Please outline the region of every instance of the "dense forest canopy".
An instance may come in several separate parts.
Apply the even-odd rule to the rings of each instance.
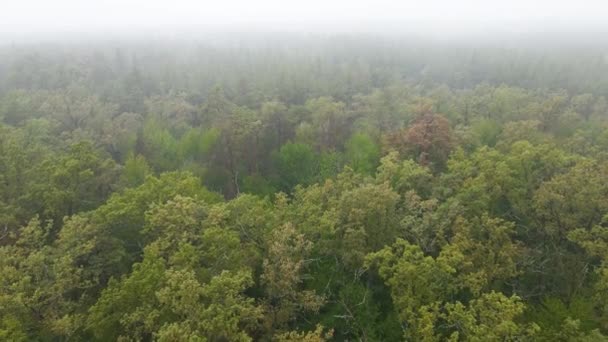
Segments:
[[[549,36],[461,42],[419,37],[359,35],[250,34],[168,40],[158,39],[9,42],[0,45],[0,340],[7,341],[531,341],[608,341],[608,41],[605,37]]]

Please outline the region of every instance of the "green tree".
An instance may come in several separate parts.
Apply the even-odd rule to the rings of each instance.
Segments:
[[[317,166],[317,157],[313,150],[309,145],[298,143],[288,143],[282,146],[276,157],[276,162],[280,177],[280,188],[285,191],[289,191],[298,184],[307,185],[313,182]]]
[[[134,156],[132,153],[125,162],[120,179],[120,183],[125,187],[135,187],[140,185],[144,183],[146,177],[151,174],[151,170],[145,158],[141,155]]]
[[[354,133],[346,143],[346,148],[345,155],[348,164],[357,172],[370,175],[374,173],[379,162],[380,154],[380,148],[366,133]]]

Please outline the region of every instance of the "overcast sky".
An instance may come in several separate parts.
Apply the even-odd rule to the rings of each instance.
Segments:
[[[146,29],[176,30],[201,28],[219,30],[230,30],[267,29],[277,31],[338,31],[343,32],[373,30],[398,27],[411,30],[440,32],[498,30],[517,32],[548,29],[606,29],[608,25],[608,0],[580,0],[576,1],[556,0],[377,0],[370,1],[354,0],[122,0],[4,0],[0,12],[0,33],[9,34],[75,32],[94,32],[127,30],[131,32]]]

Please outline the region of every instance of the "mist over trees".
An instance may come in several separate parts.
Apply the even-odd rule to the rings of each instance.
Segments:
[[[0,341],[608,341],[608,67],[608,42],[604,39],[549,37],[497,43],[492,41],[462,42],[376,35],[254,34],[171,41],[148,39],[3,44],[0,48]]]

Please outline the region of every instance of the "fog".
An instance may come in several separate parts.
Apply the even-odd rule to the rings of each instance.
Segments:
[[[22,0],[18,1],[5,1],[0,12],[0,35],[14,39],[29,37],[60,37],[77,34],[130,35],[143,34],[174,34],[184,32],[249,32],[253,31],[337,33],[350,32],[417,33],[442,36],[455,35],[485,35],[498,33],[523,33],[608,31],[606,16],[608,6],[605,1],[597,0],[570,1],[558,0],[475,0],[453,1],[444,0],[406,1],[378,0],[374,1],[348,0],[329,1],[325,0],[294,1],[276,0],[249,1],[245,0],[204,1],[188,0],[106,0],[102,1],[86,0]]]

